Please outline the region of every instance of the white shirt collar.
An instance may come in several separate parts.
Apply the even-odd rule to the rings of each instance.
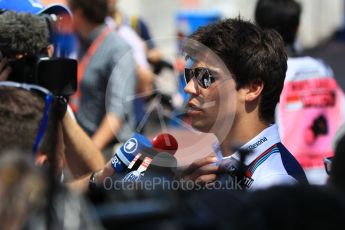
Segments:
[[[252,151],[246,158],[244,164],[248,165],[252,162],[261,154],[275,144],[281,142],[280,137],[278,132],[278,128],[276,124],[273,124],[264,130],[248,142],[242,146],[241,145],[241,149],[247,149]],[[218,159],[218,161],[231,157],[235,158],[236,160],[240,160],[240,156],[238,152],[236,152],[232,155],[227,157],[223,157],[219,144],[215,144],[213,147],[215,152]]]

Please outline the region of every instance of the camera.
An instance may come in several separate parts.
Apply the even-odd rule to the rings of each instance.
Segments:
[[[18,13],[11,11],[4,11],[0,12],[0,44],[1,58],[6,57],[8,60],[8,64],[12,69],[11,73],[7,80],[23,83],[36,84],[48,89],[56,96],[63,96],[67,97],[72,95],[77,90],[77,61],[73,59],[67,58],[57,57],[56,53],[62,54],[62,42],[56,44],[55,39],[62,37],[57,35],[64,33],[64,29],[68,29],[69,21],[70,17],[60,5],[46,10],[45,14],[40,15],[36,15],[25,13]],[[52,49],[50,49],[52,44],[54,45],[55,57],[51,57]]]
[[[27,57],[17,60],[9,61],[12,71],[8,79],[9,81],[13,81],[23,83],[37,84],[51,91],[54,95],[59,96],[70,96],[76,91],[77,87],[77,61],[73,59],[63,58],[34,57]]]

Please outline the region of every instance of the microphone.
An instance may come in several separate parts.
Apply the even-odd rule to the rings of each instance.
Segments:
[[[153,160],[156,154],[161,154],[158,152],[162,151],[169,152],[164,154],[172,155],[176,153],[178,146],[176,139],[170,134],[162,133],[153,138],[152,143],[152,149],[146,151],[137,155],[133,160],[128,166],[128,169],[131,170],[122,180],[127,182],[132,181],[138,181],[144,174],[150,165],[150,168]],[[164,163],[162,156],[158,159]],[[156,160],[155,164],[160,163]],[[177,160],[173,157],[175,161]]]
[[[174,136],[171,135],[167,133],[163,133],[158,135],[152,139],[152,145],[156,150],[171,153],[169,154],[174,155],[176,152],[178,148],[178,143]]]
[[[145,179],[149,179],[157,176],[166,178],[171,179],[173,179],[175,175],[175,171],[177,167],[177,161],[175,157],[171,154],[166,152],[161,152],[156,155],[152,160],[150,166],[149,164],[148,169],[146,172],[144,176]]]
[[[165,133],[163,133],[156,136],[152,139],[152,149],[148,150],[143,153],[139,153],[128,166],[128,169],[132,170],[136,170],[138,169],[145,159],[145,157],[149,157],[151,160],[157,153],[162,152],[167,152],[173,155],[175,154],[178,148],[178,144],[176,139],[172,135]],[[148,158],[146,161],[149,162]]]
[[[13,58],[18,54],[25,54],[29,56],[35,56],[42,52],[42,48],[48,47],[49,43],[49,31],[45,19],[35,15],[31,14],[21,14],[10,11],[8,11],[0,15],[0,45],[1,51],[3,55],[9,58]]]
[[[151,149],[152,145],[149,139],[142,135],[137,133],[135,133],[132,137],[123,144],[114,154],[111,160],[111,163],[114,170],[119,173],[122,172],[126,173],[127,172],[131,170],[128,167],[133,160],[138,156],[140,157],[140,156],[145,149]]]
[[[135,182],[140,180],[140,179],[144,174],[148,167],[151,163],[152,161],[152,157],[150,156],[146,156],[144,157],[141,153],[140,156],[139,157],[139,153],[136,158],[138,159],[132,161],[132,162],[134,161],[136,162],[132,165],[136,165],[135,166],[129,169],[130,171],[128,174],[127,173],[123,179],[124,182]],[[141,164],[136,169],[135,168],[137,164]],[[144,158],[142,161],[140,158],[142,155]],[[153,154],[154,154],[154,152],[150,152]],[[134,170],[131,170],[132,169]]]

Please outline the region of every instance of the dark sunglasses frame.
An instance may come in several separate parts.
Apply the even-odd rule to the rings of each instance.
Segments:
[[[11,87],[20,89],[32,92],[34,92],[41,96],[45,99],[45,106],[41,122],[40,123],[39,130],[36,137],[32,151],[32,153],[33,159],[38,151],[38,149],[39,145],[44,135],[47,125],[49,112],[53,102],[54,98],[53,94],[48,90],[44,88],[37,85],[27,84],[8,81],[2,81],[4,82],[0,82],[0,87]]]
[[[198,68],[191,69],[185,68],[185,71],[184,76],[186,84],[188,84],[188,82],[194,78],[197,80],[199,86],[205,89],[209,88],[211,85],[211,84],[215,82],[215,79],[211,72],[208,68],[202,67],[196,67]]]

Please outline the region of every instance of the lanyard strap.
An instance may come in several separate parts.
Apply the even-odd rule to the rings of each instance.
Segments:
[[[250,165],[249,164],[247,168],[246,175],[247,177],[251,178],[255,171],[262,163],[268,159],[268,157],[275,153],[279,152],[279,150],[277,146],[277,144],[275,144],[272,146],[264,152],[257,157]]]
[[[107,25],[103,30],[101,34],[96,38],[88,49],[86,53],[83,57],[78,63],[78,70],[77,77],[78,85],[76,93],[72,96],[70,98],[70,105],[74,112],[78,110],[81,94],[80,88],[81,82],[83,78],[88,65],[91,59],[108,34],[109,34],[111,30]]]

